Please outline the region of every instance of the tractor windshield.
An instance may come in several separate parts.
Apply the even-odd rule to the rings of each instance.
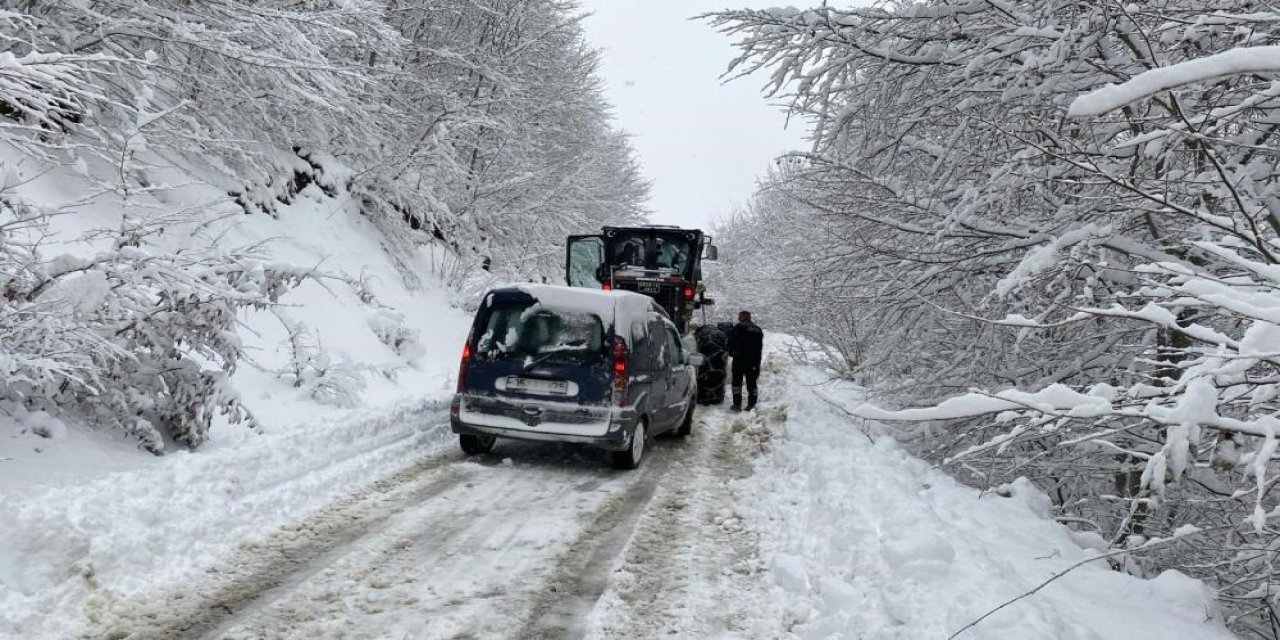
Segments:
[[[611,265],[618,268],[630,266],[648,269],[669,269],[682,274],[688,269],[692,254],[690,241],[680,234],[664,234],[640,231],[620,232],[613,240]]]

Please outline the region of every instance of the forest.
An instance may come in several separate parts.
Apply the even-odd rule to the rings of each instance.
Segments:
[[[1151,576],[1172,567],[1217,585],[1235,631],[1246,636],[1277,637],[1274,555],[1280,547],[1275,453],[1280,397],[1280,145],[1280,10],[1268,1],[1192,0],[1140,3],[1099,0],[952,1],[719,13],[709,17],[741,50],[730,75],[766,74],[771,92],[812,128],[810,148],[781,158],[753,198],[720,234],[728,256],[753,252],[753,260],[725,266],[737,299],[779,311],[789,330],[823,345],[827,367],[864,384],[876,395],[856,412],[862,418],[889,421],[917,453],[973,485],[996,491],[1018,477],[1030,478],[1051,496],[1056,519],[1096,538],[1116,569]]]

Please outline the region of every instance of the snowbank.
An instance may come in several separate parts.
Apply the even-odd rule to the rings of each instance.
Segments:
[[[1049,519],[1049,499],[1026,481],[1011,485],[1008,497],[979,494],[900,449],[890,437],[865,436],[829,399],[850,408],[859,405],[858,389],[829,385],[819,372],[798,368],[779,386],[767,387],[763,398],[786,398],[788,421],[757,470],[767,491],[756,497],[747,518],[763,529],[778,594],[797,622],[793,629],[799,638],[947,638],[992,609],[1032,589],[1073,564],[1095,556],[1075,540],[1088,541]],[[1078,568],[1034,595],[1002,609],[958,637],[966,639],[1048,638],[1225,639],[1232,637],[1222,626],[1210,590],[1202,583],[1172,571],[1147,581],[1109,570],[1102,560]]]
[[[305,438],[289,431],[256,437],[237,446],[195,453],[175,453],[137,469],[117,472],[86,482],[0,490],[0,511],[7,520],[0,537],[0,637],[73,637],[81,606],[90,595],[103,592],[118,596],[166,590],[200,575],[203,568],[231,554],[237,546],[271,533],[278,526],[310,516],[338,496],[396,471],[448,441],[446,404],[422,400],[365,420],[350,414],[308,424]]]

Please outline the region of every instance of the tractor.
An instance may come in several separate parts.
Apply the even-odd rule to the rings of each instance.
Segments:
[[[717,257],[717,249],[703,232],[671,226],[648,225],[636,227],[603,227],[601,234],[572,236],[568,237],[566,263],[566,283],[571,286],[634,291],[654,298],[684,335],[689,330],[694,309],[715,303],[705,296],[701,265],[702,260],[714,261]]]

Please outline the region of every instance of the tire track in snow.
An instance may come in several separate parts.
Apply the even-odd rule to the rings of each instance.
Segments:
[[[173,590],[163,596],[139,602],[121,599],[108,591],[92,595],[84,608],[90,627],[97,630],[88,637],[124,640],[204,637],[218,628],[222,623],[269,600],[274,592],[297,582],[324,565],[327,559],[382,525],[405,504],[425,500],[454,486],[462,476],[448,464],[462,458],[453,452],[428,457],[403,470],[347,495],[318,513],[295,524],[285,526],[265,540],[241,545],[233,559],[208,569],[206,582]]]
[[[742,516],[740,505],[759,489],[750,478],[755,474],[754,459],[768,449],[772,431],[786,423],[785,402],[762,403],[757,412],[733,414],[719,408],[703,409],[693,435],[697,449],[686,464],[671,471],[678,481],[665,484],[640,522],[611,585],[594,617],[588,637],[606,639],[698,637],[777,637],[783,635],[782,616],[769,594],[768,567],[759,531]],[[784,367],[774,356],[766,359],[761,384],[765,397],[772,397]]]
[[[627,638],[665,636],[672,612],[681,605],[682,597],[693,577],[689,563],[697,525],[695,511],[690,506],[700,490],[711,448],[704,413],[696,422],[686,445],[690,450],[685,458],[675,464],[670,472],[672,478],[659,489],[644,512],[637,520],[632,537],[620,555],[618,565],[609,579],[608,588],[590,622],[591,627],[597,626],[603,616],[607,636]],[[592,627],[585,635],[600,634]]]
[[[588,576],[608,574],[634,523],[626,514],[642,510],[678,449],[659,442],[640,471],[619,473],[606,468],[598,451],[503,442],[498,456],[467,459],[454,465],[471,469],[468,478],[424,504],[406,507],[391,526],[352,545],[351,550],[271,604],[224,627],[226,639],[303,638],[464,638],[565,637],[581,626],[574,618],[587,611],[604,586]]]
[[[596,512],[564,553],[557,559],[552,572],[532,610],[527,623],[514,637],[522,639],[552,639],[581,638],[585,632],[585,623],[596,603],[607,588],[618,558],[633,535],[640,517],[650,505],[662,479],[667,477],[677,460],[688,459],[689,446],[652,447],[641,469],[641,478],[607,502]]]
[[[101,593],[88,610],[96,638],[344,638],[373,637],[458,638],[497,637],[550,638],[581,637],[597,600],[611,585],[614,573],[643,516],[655,510],[654,497],[673,478],[672,469],[685,470],[703,463],[706,433],[681,442],[659,441],[639,471],[619,473],[605,469],[599,455],[544,453],[545,449],[512,444],[505,448],[518,462],[441,453],[335,502],[332,506],[255,544],[244,545],[233,559],[208,571],[207,579],[150,601],[124,600]],[[677,536],[682,527],[667,527],[661,535]]]
[[[734,484],[752,475],[749,448],[758,444],[744,441],[738,434],[756,418],[747,414],[736,416],[715,409],[695,426],[695,449],[689,460],[671,472],[679,481],[664,485],[641,520],[595,617],[588,637],[612,639],[721,636],[726,631],[742,631],[743,621],[759,613],[751,602],[743,600],[744,593],[761,590],[757,574],[762,570],[756,534],[744,529],[734,505],[739,500]]]

